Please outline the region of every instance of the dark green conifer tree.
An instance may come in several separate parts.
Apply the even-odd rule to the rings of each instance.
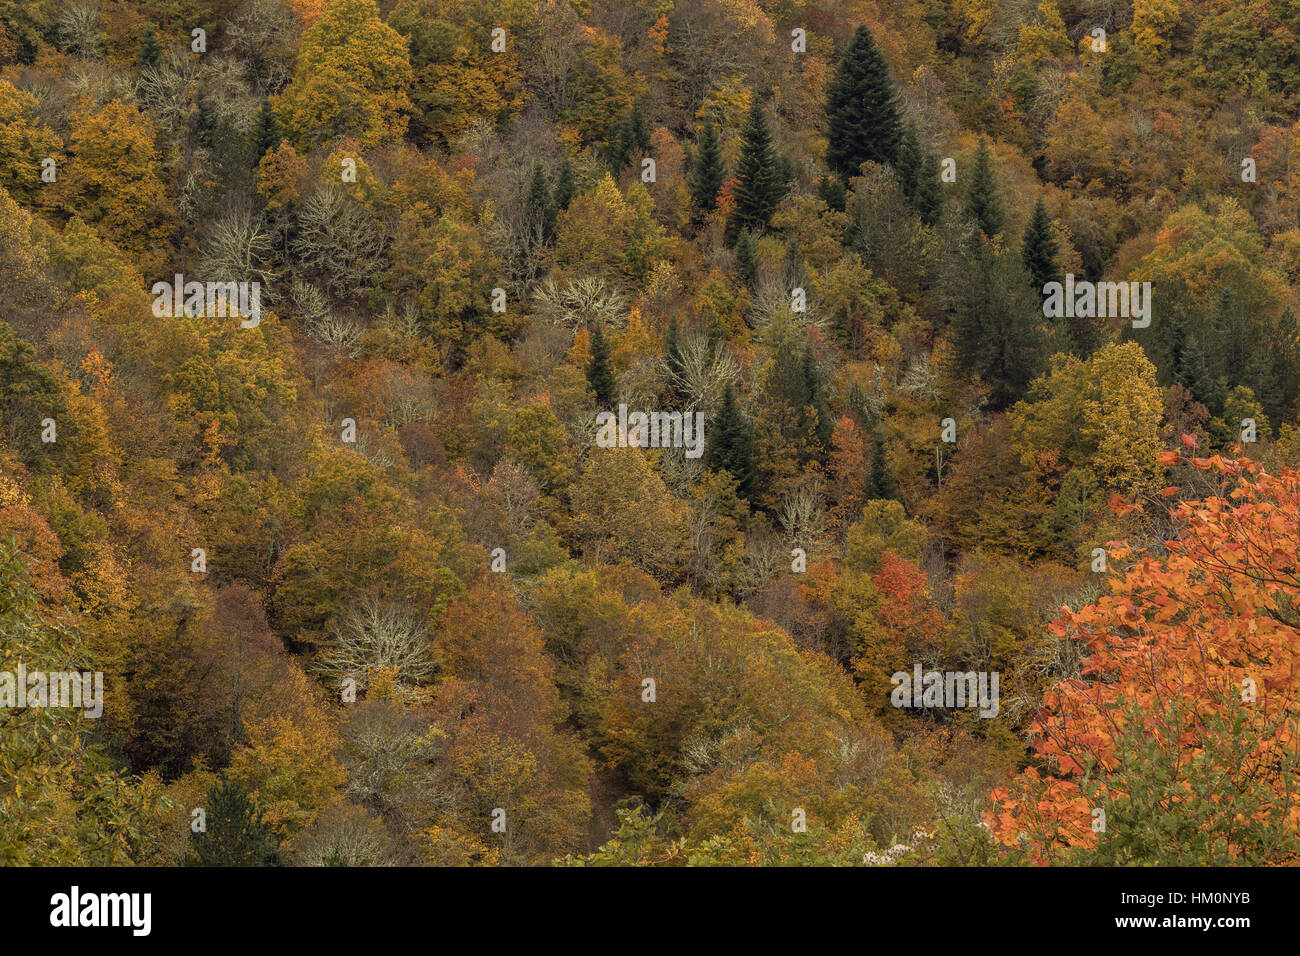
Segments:
[[[162,51],[158,42],[155,28],[152,22],[146,24],[141,36],[136,63],[137,71],[144,68],[156,66],[160,62]]]
[[[991,239],[1003,230],[1004,218],[993,172],[991,155],[986,139],[981,136],[967,192],[966,210],[968,217]]]
[[[784,192],[768,122],[757,97],[750,110],[742,135],[742,144],[736,180],[736,207],[729,223],[729,234],[733,241],[741,229],[760,231],[766,228]]]
[[[597,406],[608,409],[613,406],[616,396],[616,385],[610,361],[610,346],[605,336],[602,323],[597,322],[592,325],[590,345],[591,349],[591,358],[586,368],[586,377],[595,395]]]
[[[756,286],[758,265],[757,256],[757,245],[752,233],[747,229],[741,229],[736,241],[735,250],[737,267],[747,286],[752,290]]]
[[[530,226],[537,228],[544,243],[550,243],[554,237],[557,211],[542,163],[536,160],[533,165],[529,189],[525,202],[525,217]]]
[[[265,155],[267,151],[278,146],[282,138],[281,128],[268,99],[264,99],[262,103],[250,142],[251,165],[256,167]]]
[[[190,849],[185,861],[187,866],[280,866],[286,863],[279,844],[263,821],[261,812],[256,809],[243,785],[223,780],[209,788],[205,813],[205,831],[191,834]]]
[[[938,221],[943,205],[943,195],[938,158],[927,150],[922,149],[920,163],[916,181],[913,207],[926,225],[932,226]]]
[[[705,466],[712,470],[728,472],[737,482],[737,495],[747,500],[752,497],[754,480],[753,445],[752,432],[736,400],[732,384],[728,383],[725,389],[722,403],[711,424],[706,441]]]
[[[711,116],[706,116],[698,136],[694,160],[690,172],[689,181],[694,221],[697,225],[705,220],[716,207],[718,192],[725,178],[725,171],[718,137]]]
[[[1039,197],[1025,232],[1022,244],[1022,259],[1030,280],[1030,285],[1036,295],[1043,295],[1043,288],[1047,283],[1061,280],[1057,266],[1058,245],[1051,231],[1051,224],[1043,200]]]
[[[572,166],[567,156],[561,165],[559,174],[553,194],[553,200],[558,212],[566,210],[577,191]]]
[[[874,432],[874,446],[870,473],[868,478],[867,487],[869,496],[874,499],[897,499],[898,493],[897,483],[887,461],[884,437],[878,429]]]
[[[828,135],[827,165],[844,179],[857,175],[861,163],[868,160],[892,165],[897,162],[902,130],[893,86],[886,63],[867,27],[859,25],[844,53],[829,88],[827,101]]]

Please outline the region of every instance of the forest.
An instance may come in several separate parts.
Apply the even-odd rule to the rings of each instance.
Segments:
[[[0,0],[0,864],[24,866],[969,866],[1286,865],[1300,860],[1300,1],[1246,0]]]

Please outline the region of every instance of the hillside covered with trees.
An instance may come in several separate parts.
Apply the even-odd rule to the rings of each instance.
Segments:
[[[1300,121],[1300,4],[1281,0],[0,0],[0,672],[101,672],[103,713],[0,699],[0,863],[89,865],[641,865],[1292,864],[1300,862]],[[980,700],[928,695],[933,673],[978,676]],[[681,414],[649,442],[637,414]]]

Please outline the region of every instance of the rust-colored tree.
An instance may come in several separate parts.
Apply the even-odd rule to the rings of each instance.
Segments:
[[[1169,511],[1178,535],[1160,548],[1112,547],[1110,562],[1131,562],[1100,600],[1075,612],[1065,607],[1051,629],[1060,639],[1084,642],[1083,671],[1046,694],[1034,728],[1036,753],[1045,766],[1031,767],[993,796],[998,808],[984,817],[999,844],[1025,849],[1031,861],[1116,864],[1208,864],[1296,862],[1300,857],[1297,757],[1297,653],[1300,643],[1300,473],[1288,468],[1270,476],[1257,461],[1188,457],[1186,463],[1217,478],[1217,494],[1179,502]],[[1140,511],[1144,506],[1111,500],[1117,513]],[[1161,454],[1162,465],[1180,464],[1179,451]],[[1159,495],[1174,499],[1179,489],[1166,487]]]

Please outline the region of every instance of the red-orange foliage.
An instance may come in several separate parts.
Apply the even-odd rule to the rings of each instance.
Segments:
[[[1046,863],[1063,848],[1095,846],[1090,803],[1083,795],[1078,780],[1089,766],[1108,772],[1117,767],[1116,738],[1124,729],[1124,708],[1139,705],[1147,734],[1183,769],[1212,745],[1206,720],[1253,689],[1257,699],[1245,706],[1246,739],[1257,741],[1245,764],[1230,776],[1265,786],[1266,803],[1257,813],[1285,811],[1288,827],[1300,825],[1300,807],[1293,806],[1296,781],[1282,767],[1281,756],[1297,747],[1297,654],[1300,644],[1300,473],[1288,468],[1272,477],[1256,461],[1215,457],[1189,459],[1191,466],[1220,476],[1219,495],[1179,503],[1170,512],[1180,532],[1163,558],[1135,549],[1111,549],[1110,560],[1137,559],[1108,595],[1076,612],[1063,608],[1051,631],[1085,643],[1087,654],[1081,679],[1067,680],[1045,696],[1034,728],[1036,753],[1057,768],[1054,775],[1029,768],[1009,785],[992,793],[999,809],[984,816],[995,837],[1007,847],[1026,840],[1032,860]],[[1111,793],[1122,797],[1123,777],[1106,778]],[[1176,786],[1166,796],[1173,811],[1182,795]],[[1181,708],[1191,712],[1191,720],[1167,719]],[[1176,451],[1161,457],[1175,464]]]

